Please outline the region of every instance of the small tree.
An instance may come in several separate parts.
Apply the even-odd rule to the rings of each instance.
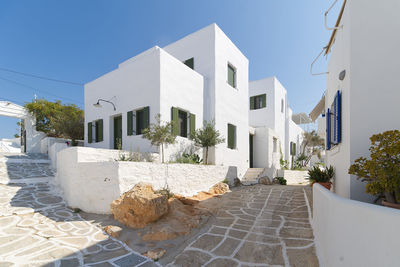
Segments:
[[[44,132],[47,136],[69,138],[72,140],[72,145],[76,145],[76,140],[83,139],[84,137],[84,113],[82,109],[73,104],[66,104],[68,105],[61,104],[61,101],[52,102],[44,99],[40,99],[24,105],[26,109],[36,117],[36,129],[39,131]]]
[[[56,132],[62,133],[63,136],[71,139],[73,147],[76,145],[76,140],[80,140],[84,139],[84,112],[75,105],[66,105],[61,107],[60,111],[56,113],[53,119],[52,124]]]
[[[158,114],[155,116],[156,122],[157,123],[152,123],[149,128],[145,129],[142,137],[151,141],[151,144],[155,146],[161,146],[162,158],[162,163],[164,163],[164,145],[167,144],[171,144],[175,143],[176,136],[172,132],[172,122],[162,122],[161,120],[161,116],[162,115]]]
[[[225,140],[226,139],[222,138],[219,131],[215,129],[215,124],[214,120],[209,122],[205,121],[202,129],[197,129],[193,135],[192,138],[196,144],[196,145],[201,146],[201,147],[206,149],[205,158],[205,164],[208,164],[208,155],[209,147],[213,147],[219,144],[224,142]]]
[[[371,142],[370,151],[370,159],[363,157],[356,159],[354,164],[350,166],[348,173],[356,175],[363,181],[367,182],[366,189],[367,193],[380,197],[384,197],[386,201],[393,203],[400,203],[400,131],[396,130],[392,130],[379,134],[374,135],[370,137]]]
[[[312,132],[303,132],[302,152],[297,159],[298,163],[300,161],[302,166],[306,166],[311,159],[312,155],[320,155],[322,148],[323,150],[324,144],[324,139],[319,136],[315,130],[310,131]]]

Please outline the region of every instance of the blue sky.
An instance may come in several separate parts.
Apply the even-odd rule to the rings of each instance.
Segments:
[[[115,68],[121,62],[155,45],[164,46],[214,22],[219,26],[247,57],[250,63],[249,78],[253,80],[275,75],[287,89],[290,104],[295,113],[302,112],[309,113],[322,95],[325,87],[325,76],[314,77],[309,74],[310,64],[323,47],[327,44],[330,34],[324,27],[324,12],[331,6],[332,0],[304,0],[300,1],[286,0],[200,0],[170,0],[122,1],[116,0],[77,1],[29,0],[23,1],[1,0],[0,8],[0,67],[57,79],[85,83]],[[66,103],[75,103],[83,108],[83,86],[78,86],[41,80],[0,70],[0,98],[14,101],[19,104],[31,101],[35,95],[51,100],[59,99]],[[13,136],[17,132],[16,119],[0,117],[0,138]],[[329,20],[330,24],[335,23],[338,7],[331,12]],[[321,59],[315,67],[323,71],[326,66],[326,59]],[[3,79],[13,80],[28,87],[9,82]]]

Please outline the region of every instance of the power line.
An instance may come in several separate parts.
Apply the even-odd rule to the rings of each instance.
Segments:
[[[0,66],[0,70],[1,70],[5,71],[22,75],[36,78],[50,81],[62,83],[75,85],[80,86],[84,85],[81,83],[74,82],[62,80],[56,79],[51,78],[27,73],[13,70],[1,67]]]
[[[52,93],[48,92],[44,90],[38,89],[28,85],[18,82],[14,80],[9,79],[1,77],[0,78],[0,79],[8,82],[16,84],[20,86],[25,87],[30,89],[35,90],[39,92],[42,92],[49,95],[63,99],[65,99],[83,104],[84,103],[70,98],[66,97],[59,96]]]

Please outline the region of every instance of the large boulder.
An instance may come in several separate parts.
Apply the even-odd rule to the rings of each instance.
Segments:
[[[155,193],[151,184],[139,183],[130,190],[125,193],[118,199],[111,203],[111,212],[116,220],[129,227],[136,228],[143,228],[148,224],[156,221],[168,212],[168,199],[166,195]]]
[[[216,184],[209,189],[209,193],[214,194],[224,194],[229,191],[229,187],[226,183],[220,182]]]
[[[258,181],[259,184],[269,185],[273,184],[272,183],[271,179],[267,176],[263,176],[265,177],[260,177]]]

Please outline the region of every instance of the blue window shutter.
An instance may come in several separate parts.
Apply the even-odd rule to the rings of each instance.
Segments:
[[[328,151],[331,147],[331,136],[330,138],[331,132],[331,126],[330,119],[331,121],[330,113],[330,109],[328,108],[326,116],[326,148]]]
[[[336,99],[337,97],[337,108],[336,112],[337,118],[337,134],[336,132],[337,138],[337,143],[340,143],[341,141],[341,131],[342,125],[341,121],[342,117],[341,110],[341,95],[342,95],[340,91],[338,91],[337,94]]]
[[[333,144],[337,144],[338,142],[337,143],[338,138],[337,133],[338,127],[337,122],[337,109],[338,111],[337,102],[338,99],[337,94],[334,99],[334,103],[333,106],[334,106],[333,110],[332,114],[333,112]]]

